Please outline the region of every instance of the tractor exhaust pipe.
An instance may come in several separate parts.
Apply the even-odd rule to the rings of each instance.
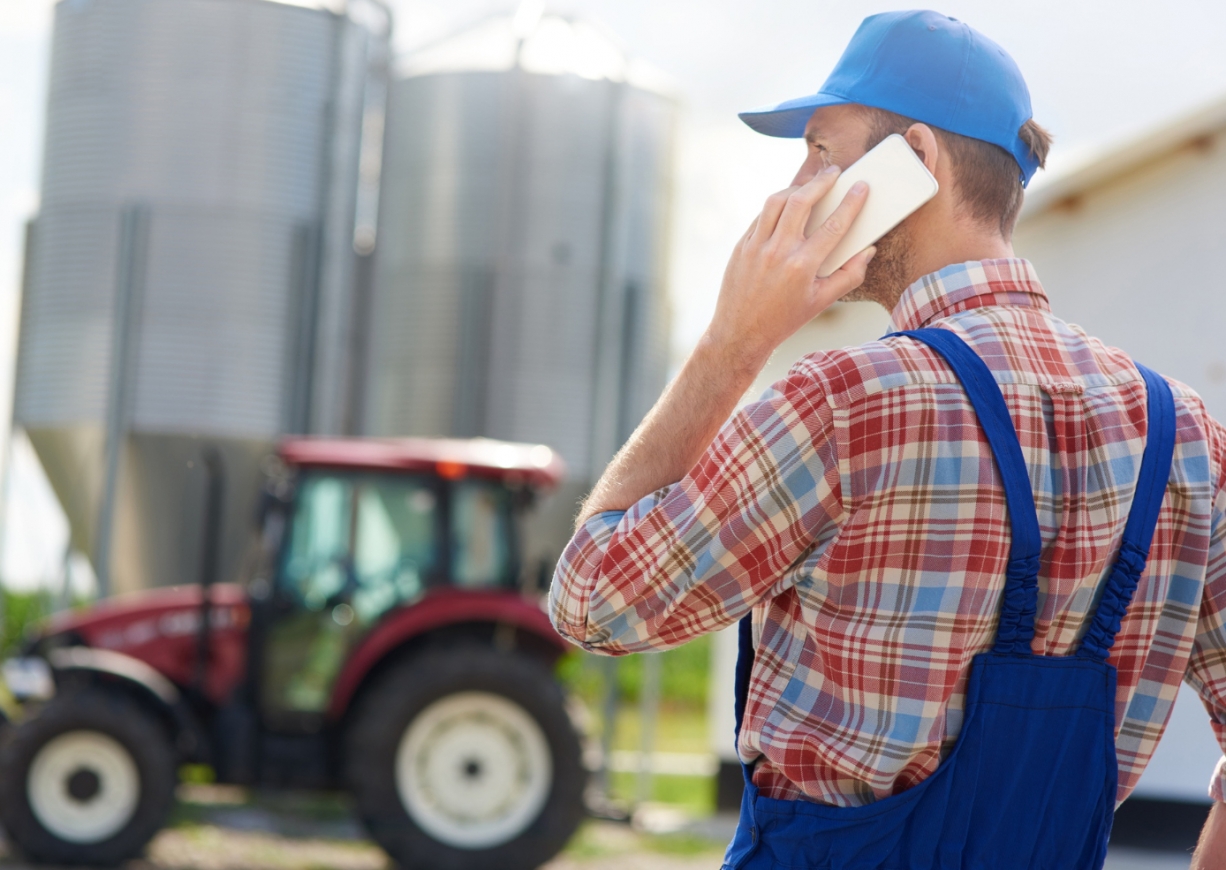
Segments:
[[[211,445],[204,450],[202,458],[206,476],[206,495],[204,533],[202,538],[201,593],[195,680],[193,685],[200,694],[204,693],[208,670],[211,634],[211,588],[217,582],[222,530],[222,515],[224,495],[224,468],[220,451]]]

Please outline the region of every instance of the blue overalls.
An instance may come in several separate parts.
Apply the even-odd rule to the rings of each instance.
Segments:
[[[1168,480],[1175,437],[1175,413],[1170,388],[1158,374],[1138,365],[1147,387],[1148,433],[1136,490],[1117,558],[1079,648],[1069,657],[1036,656],[1031,652],[1042,539],[1029,478],[1014,426],[999,388],[985,363],[952,331],[931,328],[902,333],[927,344],[947,361],[963,385],[987,437],[1004,486],[1012,537],[995,648],[974,657],[967,692],[965,718],[955,748],[931,776],[908,790],[867,805],[849,808],[761,797],[745,766],[746,784],[737,831],[725,857],[724,870],[929,870],[1098,870],[1104,862],[1117,791],[1117,767],[1114,742],[1116,670],[1106,659],[1144,567]],[[745,707],[753,650],[748,616],[740,623],[740,653],[736,674],[736,716],[738,736]]]

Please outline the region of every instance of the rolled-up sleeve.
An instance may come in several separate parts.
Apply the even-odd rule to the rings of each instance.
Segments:
[[[606,511],[589,519],[570,541],[555,572],[550,594],[550,614],[557,631],[587,649],[613,655],[670,648],[737,621],[767,595],[777,595],[796,582],[796,572],[788,570],[815,550],[830,546],[844,517],[832,412],[821,386],[807,373],[794,370],[757,401],[735,413],[694,468],[678,482],[643,498],[625,512]]]

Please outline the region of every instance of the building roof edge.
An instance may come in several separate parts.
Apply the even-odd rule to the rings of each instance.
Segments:
[[[1066,169],[1050,176],[1027,192],[1018,224],[1024,223],[1148,163],[1168,157],[1189,147],[1200,147],[1209,137],[1226,128],[1226,93],[1192,109],[1100,147],[1092,149]]]

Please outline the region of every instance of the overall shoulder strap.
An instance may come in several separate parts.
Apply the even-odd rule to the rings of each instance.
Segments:
[[[1010,414],[995,378],[980,357],[955,333],[938,327],[890,334],[908,336],[926,344],[944,358],[960,381],[974,409],[991,448],[1004,490],[1011,528],[1011,543],[995,651],[999,653],[1029,654],[1037,605],[1037,580],[1041,551],[1041,535],[1029,476]]]
[[[1105,662],[1145,567],[1171,470],[1176,430],[1176,414],[1171,390],[1163,377],[1144,366],[1136,364],[1146,384],[1148,429],[1134,499],[1126,522],[1118,555],[1106,582],[1098,607],[1076,655]]]

